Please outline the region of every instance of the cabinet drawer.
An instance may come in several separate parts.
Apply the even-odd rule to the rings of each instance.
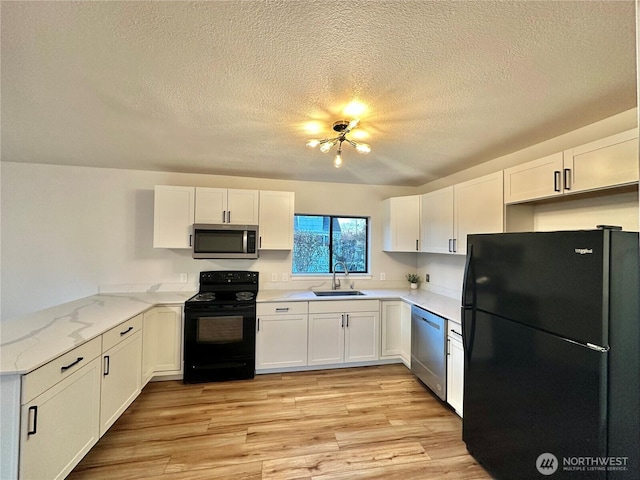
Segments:
[[[296,314],[296,315],[308,313],[308,302],[278,302],[274,303],[257,303],[257,316],[273,315]]]
[[[356,312],[379,311],[379,300],[338,300],[334,301],[315,301],[309,302],[309,313],[345,313]]]
[[[102,349],[102,341],[100,336],[79,346],[24,376],[22,383],[22,405],[27,403],[76,371],[89,363],[95,358],[101,355]]]
[[[142,323],[143,313],[122,323],[106,332],[102,336],[103,340],[102,345],[102,351],[105,352],[127,338],[142,330]]]

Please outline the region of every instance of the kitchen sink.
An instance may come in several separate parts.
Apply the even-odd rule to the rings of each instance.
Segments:
[[[354,290],[346,290],[342,291],[338,290],[334,290],[330,291],[314,291],[313,293],[317,296],[322,296],[320,297],[329,296],[361,296],[366,294],[360,291]]]

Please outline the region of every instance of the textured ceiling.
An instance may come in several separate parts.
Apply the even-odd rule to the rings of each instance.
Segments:
[[[61,164],[290,179],[417,186],[636,106],[635,59],[635,17],[633,1],[522,1],[518,2],[458,1],[227,1],[197,2],[1,2],[1,153],[3,161]],[[324,136],[308,132],[309,122],[320,122],[328,136],[332,122],[345,116],[342,109],[353,99],[367,104],[360,127],[373,151],[366,156],[345,145],[341,170],[332,167],[333,154],[306,149],[306,139]]]

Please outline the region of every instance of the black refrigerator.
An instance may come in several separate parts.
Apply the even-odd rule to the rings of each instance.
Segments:
[[[463,439],[470,453],[497,479],[640,479],[640,383],[639,244],[638,233],[604,228],[585,231],[488,234],[469,235],[463,287],[462,320],[465,365]]]

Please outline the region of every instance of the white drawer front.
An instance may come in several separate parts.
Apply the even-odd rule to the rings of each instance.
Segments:
[[[122,323],[106,332],[102,335],[103,339],[102,351],[105,352],[122,341],[132,336],[136,333],[142,331],[142,323],[143,313]]]
[[[257,303],[257,315],[260,316],[273,315],[296,314],[296,315],[308,313],[308,302],[278,302],[274,303]]]
[[[101,355],[102,351],[102,341],[100,336],[79,346],[24,376],[22,383],[22,405],[27,403],[76,371],[89,363],[95,358]]]
[[[309,313],[333,313],[366,312],[370,311],[375,312],[379,311],[379,300],[368,300],[352,299],[350,300],[313,301],[309,302]]]

